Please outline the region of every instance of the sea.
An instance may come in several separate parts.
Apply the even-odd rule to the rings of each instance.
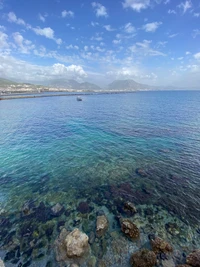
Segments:
[[[144,247],[149,247],[149,235],[154,234],[172,244],[174,251],[169,257],[176,264],[184,263],[187,254],[200,247],[200,91],[189,91],[159,91],[130,93],[83,95],[81,101],[77,101],[75,96],[61,96],[38,98],[17,99],[0,101],[0,256],[6,266],[71,266],[73,259],[68,262],[59,262],[54,248],[55,241],[64,227],[69,231],[77,228],[88,235],[90,244],[90,254],[77,266],[130,266],[130,255]],[[128,218],[140,229],[140,239],[132,242],[121,230],[119,218]],[[106,216],[110,226],[102,238],[96,237],[96,217],[103,214]],[[132,203],[138,211],[133,214],[129,213],[123,206],[127,203]],[[52,207],[61,207],[57,213]],[[161,257],[159,266],[164,266]]]

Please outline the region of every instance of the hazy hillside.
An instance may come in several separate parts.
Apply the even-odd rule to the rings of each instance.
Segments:
[[[146,90],[151,89],[152,89],[152,86],[147,85],[138,83],[133,80],[117,80],[113,81],[113,82],[109,84],[107,88],[110,90],[132,90],[134,91],[148,89]]]
[[[8,86],[14,84],[16,85],[17,83],[7,79],[1,78],[0,79],[0,84],[1,88],[3,86]]]

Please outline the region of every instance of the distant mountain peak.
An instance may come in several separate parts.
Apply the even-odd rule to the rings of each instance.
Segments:
[[[116,80],[109,84],[108,87],[109,90],[129,90],[134,91],[146,89],[149,89],[151,86],[143,84],[138,83],[135,81],[131,79],[126,79],[128,80]]]

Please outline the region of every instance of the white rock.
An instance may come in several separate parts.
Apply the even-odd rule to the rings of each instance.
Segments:
[[[60,213],[63,208],[61,204],[59,203],[58,203],[51,208],[52,212],[56,215]]]
[[[84,233],[83,233],[78,229],[77,228],[68,234],[65,240],[65,244],[67,252],[67,256],[71,258],[72,257],[80,257],[87,253],[89,246],[88,240],[89,240],[88,236]]]
[[[105,233],[108,228],[109,223],[108,220],[105,215],[100,215],[102,216],[97,216],[96,229],[96,233],[98,237],[100,237],[105,234]]]

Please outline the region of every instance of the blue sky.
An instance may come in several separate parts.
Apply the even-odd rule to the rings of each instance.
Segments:
[[[81,81],[90,81],[103,86],[116,79],[133,79],[138,82],[159,85],[177,85],[190,87],[199,85],[200,77],[200,0],[102,0],[98,1],[82,0],[67,1],[63,0],[0,0],[0,77],[4,77],[19,80],[37,82],[55,78],[71,78]]]

